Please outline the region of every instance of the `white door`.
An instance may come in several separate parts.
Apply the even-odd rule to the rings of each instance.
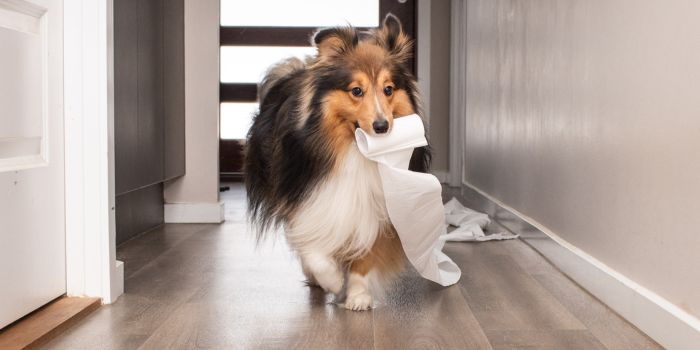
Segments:
[[[64,167],[63,88],[63,17],[62,0],[0,0],[0,327],[3,327],[64,293],[66,289],[65,262]]]

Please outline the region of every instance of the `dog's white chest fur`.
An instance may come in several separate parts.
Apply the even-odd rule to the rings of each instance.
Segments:
[[[319,253],[331,256],[341,256],[349,259],[360,257],[372,247],[379,231],[389,223],[381,181],[376,164],[361,155],[356,145],[352,143],[349,147],[340,167],[323,182],[318,185],[300,208],[286,229],[289,243],[302,254],[309,253]]]

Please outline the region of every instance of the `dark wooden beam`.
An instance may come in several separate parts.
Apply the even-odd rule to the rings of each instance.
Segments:
[[[314,27],[220,27],[220,46],[233,46],[237,45],[248,46],[312,46],[311,41],[311,37],[320,28]],[[367,30],[370,28],[356,28],[359,30]]]
[[[220,83],[220,102],[253,102],[257,101],[257,84],[251,83]]]
[[[318,29],[311,27],[220,27],[220,44],[223,46],[241,45],[250,46],[311,46],[311,36]]]

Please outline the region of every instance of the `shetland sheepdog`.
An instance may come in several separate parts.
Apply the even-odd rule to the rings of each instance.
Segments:
[[[402,30],[399,20],[389,13],[379,28],[363,32],[349,26],[318,30],[312,38],[318,54],[303,61],[293,57],[270,68],[259,87],[260,108],[249,131],[245,155],[245,182],[247,191],[249,218],[256,228],[259,241],[268,232],[283,227],[288,242],[300,257],[302,268],[309,282],[335,294],[348,310],[365,310],[370,309],[379,290],[400,275],[406,261],[400,241],[388,216],[381,182],[376,164],[361,155],[355,143],[354,132],[358,127],[371,134],[391,133],[394,118],[417,113],[422,115],[416,81],[407,64],[412,54],[412,42]],[[427,172],[430,161],[430,152],[427,146],[415,149],[410,162],[410,170]]]

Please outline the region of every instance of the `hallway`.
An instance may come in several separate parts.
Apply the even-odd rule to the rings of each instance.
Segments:
[[[164,349],[202,348],[225,349],[269,348],[290,349],[395,349],[418,348],[445,349],[510,349],[514,348],[577,349],[658,349],[658,345],[568,279],[520,240],[475,243],[448,243],[444,251],[462,267],[463,275],[458,285],[443,289],[410,272],[377,308],[369,312],[349,312],[330,303],[331,299],[318,290],[305,286],[299,265],[282,240],[267,243],[256,249],[252,237],[246,233],[244,190],[240,184],[231,184],[231,190],[221,194],[226,206],[226,222],[222,224],[169,224],[126,242],[118,248],[118,259],[125,261],[125,292],[116,303],[104,306],[46,347],[52,349]],[[473,205],[468,198],[460,198],[466,206]]]

